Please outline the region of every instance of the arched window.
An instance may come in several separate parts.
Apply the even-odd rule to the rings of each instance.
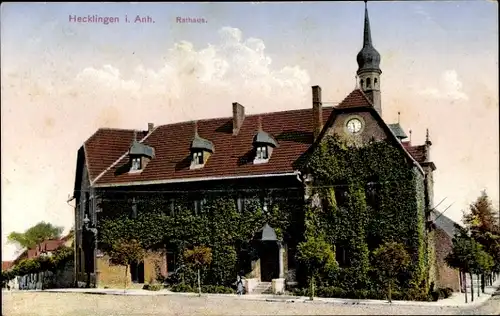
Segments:
[[[378,79],[376,78],[374,78],[374,87],[377,87]]]
[[[362,79],[361,78],[360,83],[361,88],[363,88],[364,80]]]
[[[368,78],[366,80],[366,86],[367,88],[371,87],[371,80],[372,79]]]

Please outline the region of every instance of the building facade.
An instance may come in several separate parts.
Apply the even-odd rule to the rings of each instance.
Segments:
[[[132,221],[145,212],[161,212],[162,216],[177,218],[183,214],[182,209],[190,209],[193,216],[202,216],[207,208],[207,200],[223,196],[234,202],[234,211],[243,215],[251,205],[258,205],[260,210],[269,212],[276,207],[282,212],[289,212],[294,225],[278,230],[276,225],[265,221],[257,223],[249,230],[247,239],[258,243],[257,250],[244,269],[249,279],[246,289],[251,290],[263,282],[273,282],[276,291],[280,291],[285,283],[295,283],[296,246],[303,238],[303,209],[311,200],[313,180],[302,167],[301,161],[328,136],[336,135],[356,148],[374,141],[387,142],[403,155],[406,164],[415,172],[418,190],[415,194],[423,197],[425,212],[412,214],[421,218],[425,225],[425,252],[434,253],[434,240],[431,235],[433,200],[433,172],[436,168],[430,157],[431,142],[428,133],[426,143],[418,146],[412,145],[399,123],[387,124],[382,117],[380,54],[375,49],[372,41],[368,13],[365,8],[363,47],[357,56],[358,70],[358,87],[335,107],[323,107],[320,86],[312,86],[312,105],[305,109],[246,116],[244,105],[232,103],[232,117],[219,118],[157,126],[150,123],[145,131],[101,128],[85,142],[78,152],[74,194],[76,202],[75,213],[76,266],[79,283],[100,287],[122,285],[125,277],[137,284],[147,283],[169,275],[179,269],[179,254],[167,240],[149,252],[144,261],[131,265],[129,274],[125,276],[125,267],[113,265],[108,258],[101,224],[111,217],[126,214]],[[429,283],[436,280],[436,267],[433,262],[429,267]],[[156,200],[162,206],[146,206],[142,201]]]

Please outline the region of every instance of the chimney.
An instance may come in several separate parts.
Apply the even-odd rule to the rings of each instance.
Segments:
[[[313,123],[314,137],[314,141],[318,137],[323,127],[322,108],[321,87],[319,86],[313,86],[312,89],[313,112]]]
[[[244,107],[240,104],[236,102],[235,102],[231,105],[233,105],[233,136],[234,136],[238,135],[239,131],[243,124],[244,118],[245,120]]]
[[[151,133],[154,128],[154,123],[148,123],[148,133]]]

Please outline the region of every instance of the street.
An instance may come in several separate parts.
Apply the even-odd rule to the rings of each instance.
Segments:
[[[132,296],[98,295],[76,293],[21,292],[2,292],[2,316],[30,315],[51,316],[71,316],[152,315],[296,315],[330,315],[334,314],[355,315],[371,315],[375,314],[384,315],[426,315],[430,314],[439,315],[498,315],[500,311],[500,295],[496,296],[479,308],[473,309],[462,309],[450,307],[428,306],[382,305],[351,305],[327,304],[319,302],[295,303],[256,301],[234,297],[202,297],[177,295],[159,296]]]

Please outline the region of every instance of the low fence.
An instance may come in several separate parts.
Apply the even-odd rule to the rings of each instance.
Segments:
[[[50,271],[46,271],[24,275],[25,276],[16,276],[13,280],[9,281],[8,285],[10,289],[21,290],[40,290],[54,288],[69,288],[74,286],[74,267],[72,263],[68,264],[62,269],[55,272]]]

